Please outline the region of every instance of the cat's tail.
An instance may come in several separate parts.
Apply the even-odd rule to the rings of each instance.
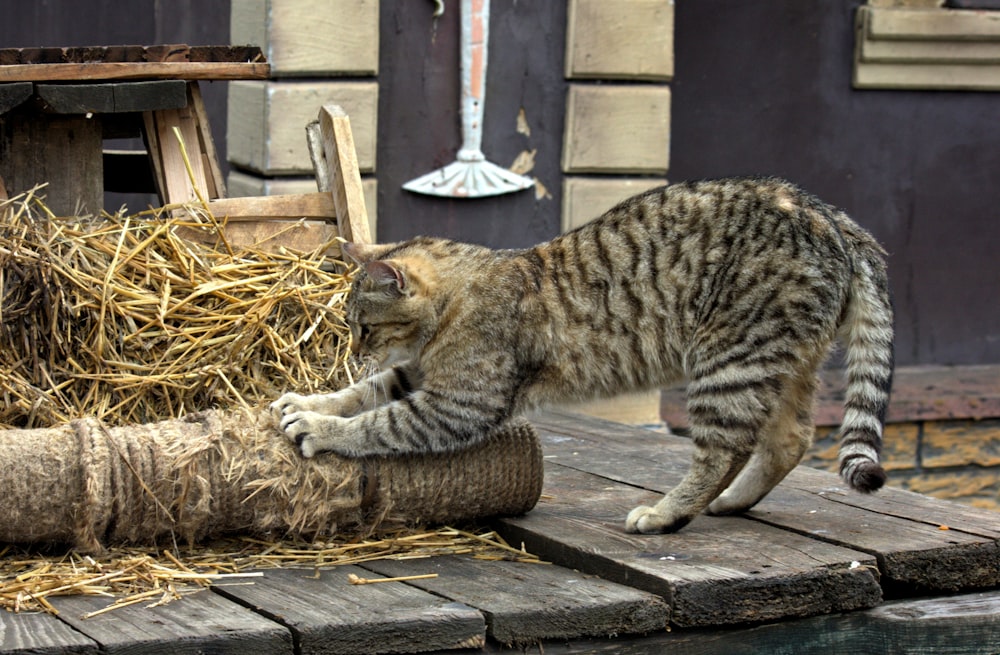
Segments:
[[[885,264],[879,247],[872,242],[873,248],[861,248],[862,254],[856,260],[846,312],[842,327],[846,347],[847,381],[844,418],[840,430],[839,462],[841,477],[855,490],[866,493],[874,492],[884,484],[887,476],[879,462],[885,418],[893,375],[893,316]]]

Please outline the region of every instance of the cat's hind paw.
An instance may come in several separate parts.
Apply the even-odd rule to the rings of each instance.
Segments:
[[[679,530],[690,522],[690,517],[683,517],[673,518],[658,512],[656,508],[645,506],[639,506],[632,510],[626,519],[625,528],[627,532],[641,534],[660,534],[672,532]]]

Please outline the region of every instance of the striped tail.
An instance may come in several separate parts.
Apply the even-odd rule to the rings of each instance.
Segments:
[[[840,431],[840,475],[855,491],[873,493],[885,483],[886,475],[879,462],[885,418],[893,376],[893,317],[884,260],[875,253],[860,256],[856,262],[846,314],[842,328],[846,337],[847,383],[845,398],[845,415]]]

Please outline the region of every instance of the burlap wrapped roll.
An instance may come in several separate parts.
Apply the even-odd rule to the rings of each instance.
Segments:
[[[304,460],[264,411],[206,412],[158,423],[110,428],[95,420],[81,420],[53,428],[0,431],[0,542],[65,543],[93,552],[109,544],[153,543],[170,536],[191,542],[235,532],[274,536],[323,537],[360,535],[410,525],[455,522],[488,516],[521,514],[533,508],[540,494],[543,475],[541,449],[534,428],[522,419],[500,427],[475,448],[448,455],[352,460],[328,454]]]

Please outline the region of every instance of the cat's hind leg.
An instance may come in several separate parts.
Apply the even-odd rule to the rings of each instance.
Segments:
[[[817,363],[804,357],[796,374],[785,379],[781,388],[778,410],[767,427],[761,434],[751,459],[729,487],[709,505],[708,513],[715,515],[735,514],[748,510],[765,496],[798,464],[813,441],[814,430],[812,412],[817,383],[815,370]]]
[[[775,386],[752,377],[756,371],[728,371],[722,372],[716,379],[705,378],[693,381],[688,386],[688,410],[691,421],[691,435],[696,448],[690,468],[682,481],[653,507],[641,506],[633,510],[626,519],[626,531],[651,534],[677,531],[702,512],[729,485],[750,459],[759,433],[771,418],[776,399]]]

